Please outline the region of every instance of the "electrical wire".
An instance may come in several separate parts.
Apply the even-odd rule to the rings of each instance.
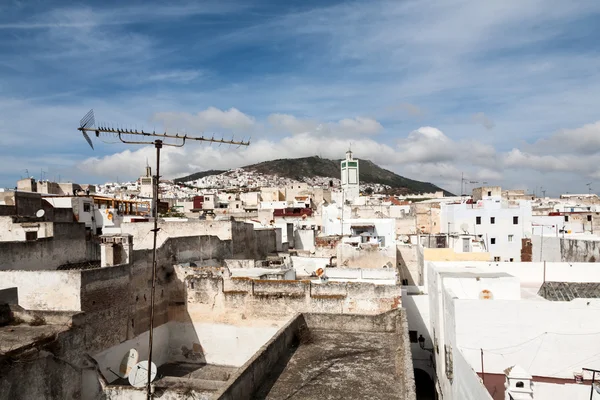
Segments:
[[[544,335],[550,334],[554,335],[569,336],[583,336],[596,335],[600,335],[600,332],[580,333],[571,333],[549,332],[544,332],[532,338],[520,343],[515,345],[497,348],[492,348],[488,349],[484,348],[474,348],[459,346],[461,349],[474,350],[480,351],[481,350],[491,352],[498,350],[509,349],[519,347],[532,341]]]

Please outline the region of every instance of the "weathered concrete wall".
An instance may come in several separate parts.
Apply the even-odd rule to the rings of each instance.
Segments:
[[[164,242],[169,238],[182,237],[207,236],[215,236],[224,241],[232,239],[232,221],[196,220],[195,221],[175,222],[159,222],[159,226],[160,230],[157,237],[157,246],[161,247]],[[153,222],[139,222],[137,223],[121,223],[121,230],[123,234],[131,234],[134,238],[134,250],[151,249],[153,245],[153,235],[150,233],[153,228]],[[238,224],[233,224],[234,228]]]
[[[401,288],[394,285],[379,285],[361,282],[329,282],[325,284],[313,284],[309,281],[255,280],[244,278],[228,278],[216,271],[210,275],[199,275],[188,274],[185,279],[185,297],[187,301],[187,310],[192,320],[200,320],[207,315],[237,315],[247,318],[259,316],[290,316],[297,312],[310,312],[356,314],[375,314],[400,307]]]
[[[396,235],[404,235],[413,234],[417,233],[416,224],[416,216],[409,216],[402,218],[395,218],[396,228]]]
[[[337,251],[338,267],[371,268],[381,268],[385,265],[391,265],[393,268],[396,264],[396,245],[380,248],[377,247],[360,249],[346,244],[339,244]]]
[[[5,217],[0,217],[0,242],[25,241],[26,239],[26,232],[36,232],[38,238],[47,238],[53,236],[53,223],[40,221],[40,222],[13,223],[13,218],[4,216]]]
[[[131,349],[136,349],[139,355],[139,360],[148,360],[148,351],[149,331],[147,331],[131,339],[118,344],[92,356],[97,362],[104,377],[108,382],[112,382],[119,378],[113,373],[119,373],[119,368],[125,354]],[[168,361],[169,355],[168,351],[170,331],[167,323],[154,329],[153,334],[153,363],[159,366]]]
[[[84,224],[74,223],[53,223],[53,238],[44,238],[33,241],[19,242],[0,242],[0,270],[53,270],[63,264],[81,262],[87,260],[87,249]]]
[[[418,245],[406,244],[397,244],[397,265],[399,277],[398,276],[400,285],[404,282],[409,285],[417,285],[422,284],[423,264],[419,262]]]
[[[170,333],[168,347],[170,360],[189,363],[204,363],[220,365],[243,366],[278,330],[281,325],[268,321],[254,320],[256,321],[238,321],[237,325],[222,323],[198,322],[183,322],[173,321],[168,323]]]
[[[39,399],[81,399],[81,390],[82,376],[80,370],[74,368],[67,362],[48,354],[39,358],[13,363],[10,369],[1,371],[0,378],[0,399],[22,400]]]
[[[297,315],[288,323],[279,329],[272,338],[257,351],[252,358],[247,361],[230,379],[227,383],[225,388],[215,394],[214,398],[221,400],[238,400],[251,399],[253,395],[268,375],[270,374],[280,358],[287,352],[289,347],[295,342],[297,342],[297,334],[301,326],[305,324],[304,319],[301,315]]]
[[[531,237],[532,245],[532,258],[534,262],[546,261],[551,262],[600,262],[600,241],[594,240],[581,240],[546,236],[542,237],[537,235]]]
[[[291,259],[292,265],[296,272],[296,276],[310,276],[312,272],[319,268],[324,268],[328,264],[330,259],[325,257],[300,257],[292,256]],[[333,261],[335,262],[335,258]]]
[[[275,229],[259,229],[253,231],[256,238],[256,258],[263,258],[270,254],[277,252],[277,238]]]
[[[11,288],[17,288],[18,296],[18,304],[25,309],[30,310],[59,311],[81,311],[81,277],[79,271],[0,271],[0,289]]]
[[[303,250],[311,252],[315,250],[315,230],[296,230],[294,236],[294,241],[295,249],[299,250]]]

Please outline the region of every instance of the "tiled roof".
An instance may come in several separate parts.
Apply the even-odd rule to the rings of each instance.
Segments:
[[[546,282],[539,288],[538,295],[550,301],[570,301],[576,298],[600,298],[600,283],[592,282]]]

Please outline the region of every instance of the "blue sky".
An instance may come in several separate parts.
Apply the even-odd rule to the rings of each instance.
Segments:
[[[98,121],[129,126],[252,138],[252,146],[241,149],[192,144],[184,148],[164,151],[164,171],[167,178],[206,169],[235,167],[275,158],[315,155],[339,159],[351,143],[354,153],[410,178],[430,181],[457,192],[462,172],[471,180],[515,188],[544,188],[548,193],[585,192],[589,181],[600,191],[600,78],[600,1],[507,0],[393,1],[231,1],[89,2],[5,1],[0,4],[0,186],[12,187],[27,171],[38,179],[43,169],[45,178],[97,183],[135,178],[142,173],[147,158],[153,161],[153,149],[97,141],[93,152],[76,131],[79,119],[92,107]]]

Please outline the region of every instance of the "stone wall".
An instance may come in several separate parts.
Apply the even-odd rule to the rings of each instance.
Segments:
[[[292,315],[297,312],[310,312],[352,314],[376,314],[400,307],[401,301],[401,287],[390,285],[379,285],[361,282],[341,282],[313,283],[308,280],[299,281],[275,280],[255,280],[247,278],[228,278],[226,269],[218,268],[199,274],[182,268],[185,284],[183,289],[187,304],[187,310],[193,320],[200,320],[205,315],[236,315],[242,318],[252,318],[258,316],[269,316],[276,317]]]

